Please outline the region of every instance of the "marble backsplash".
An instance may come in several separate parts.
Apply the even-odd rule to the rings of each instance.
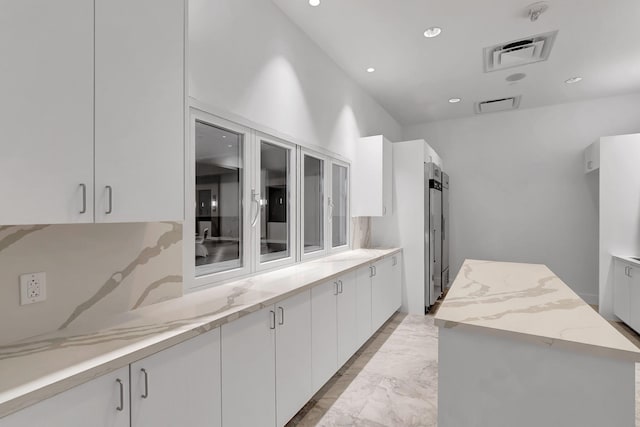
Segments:
[[[6,343],[58,329],[81,322],[99,321],[115,314],[182,295],[182,223],[160,223],[97,224],[6,226],[0,226],[0,344]],[[20,307],[19,288],[19,275],[34,272],[47,272],[47,301]]]
[[[371,247],[371,217],[351,217],[352,242],[352,249],[365,249]]]

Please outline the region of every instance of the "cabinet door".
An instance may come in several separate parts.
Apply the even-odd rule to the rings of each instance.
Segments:
[[[311,310],[312,316],[312,385],[314,393],[320,389],[326,382],[337,370],[337,305],[336,300],[338,284],[334,281],[332,281],[313,287],[311,291],[312,299],[312,306]]]
[[[222,418],[222,426],[274,426],[276,422],[275,399],[275,307],[270,306],[221,326],[221,350]]]
[[[632,302],[630,292],[630,277],[627,275],[629,266],[621,261],[615,260],[614,263],[614,287],[613,291],[614,307],[614,314],[627,324],[629,324],[631,320],[630,315],[630,305]]]
[[[366,342],[371,336],[373,332],[372,325],[372,318],[371,314],[372,306],[372,297],[371,293],[372,279],[371,281],[372,270],[369,266],[360,268],[356,272],[356,285],[357,305],[356,309],[358,345],[360,346]]]
[[[311,291],[308,290],[276,304],[276,312],[278,325],[276,331],[276,403],[277,425],[283,426],[302,408],[312,395],[311,368]]]
[[[386,216],[392,214],[392,178],[393,152],[391,143],[382,136],[377,136],[360,138],[356,145],[356,159],[353,166],[354,174],[354,186],[351,210],[353,216]]]
[[[628,316],[629,320],[627,322],[635,331],[640,333],[640,268],[630,265],[627,271],[627,281],[629,293],[628,306]]]
[[[372,279],[372,321],[373,329],[376,330],[382,326],[395,310],[393,297],[392,274],[392,258],[386,258],[379,261],[374,264],[374,275]]]
[[[198,426],[221,426],[220,357],[220,330],[216,329],[139,361],[131,365],[131,427],[169,427],[181,425]]]
[[[339,293],[337,297],[337,333],[338,367],[342,366],[355,352],[359,348],[358,331],[357,305],[356,273],[354,272],[339,278]]]
[[[397,253],[390,258],[392,259],[391,298],[392,303],[391,305],[392,313],[396,311],[401,307],[402,301],[402,281],[403,277],[402,273],[403,269],[402,258],[402,253]]]
[[[3,202],[0,211],[0,224],[44,224],[93,222],[93,69],[93,2],[81,0],[38,1],[34,0],[0,1],[0,50],[2,57],[0,88],[0,197]]]
[[[128,366],[95,379],[36,404],[16,413],[0,419],[1,427],[26,427],[45,426],[84,427],[88,426],[97,427],[129,427],[129,368]]]
[[[97,222],[183,220],[183,214],[184,90],[184,35],[185,7],[184,0],[95,0],[95,23],[95,205]]]

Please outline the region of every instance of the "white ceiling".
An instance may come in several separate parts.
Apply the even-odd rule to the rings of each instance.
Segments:
[[[272,0],[295,23],[398,120],[404,125],[474,115],[473,102],[522,94],[521,108],[526,108],[640,91],[640,0],[551,0],[547,11],[535,23],[526,18],[526,7],[534,1],[506,0],[321,0],[321,6],[310,7],[307,0]],[[559,29],[549,61],[488,73],[483,72],[482,52],[484,47]],[[428,39],[421,34],[430,26],[442,26],[443,32],[439,37]],[[519,82],[511,83],[504,80],[508,75],[523,72],[528,76]],[[582,82],[567,86],[564,81],[573,76],[583,76]],[[453,105],[447,102],[452,97],[463,98],[462,102]],[[367,67],[375,67],[376,73],[366,73]]]

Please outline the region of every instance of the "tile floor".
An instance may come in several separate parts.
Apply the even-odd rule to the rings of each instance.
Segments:
[[[394,426],[437,426],[437,328],[433,323],[433,316],[408,315],[396,313],[339,371],[290,422],[286,427],[303,426]],[[640,427],[640,364],[636,364],[636,426]],[[623,324],[613,322],[614,326],[633,342],[640,347],[640,336]]]

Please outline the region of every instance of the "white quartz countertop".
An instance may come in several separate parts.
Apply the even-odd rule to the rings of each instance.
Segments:
[[[400,251],[395,249],[363,249],[348,251],[214,287],[116,316],[106,325],[81,325],[10,344],[0,346],[0,418],[99,376],[117,369],[281,300],[323,282]]]
[[[640,362],[640,350],[576,294],[549,269],[545,265],[472,260],[466,260],[435,317],[436,326],[447,328],[458,327],[484,332],[500,334],[535,342],[545,345],[563,347],[631,361]]]
[[[619,259],[628,263],[634,264],[638,266],[640,266],[640,260],[630,256],[615,255],[611,255],[615,258]]]

